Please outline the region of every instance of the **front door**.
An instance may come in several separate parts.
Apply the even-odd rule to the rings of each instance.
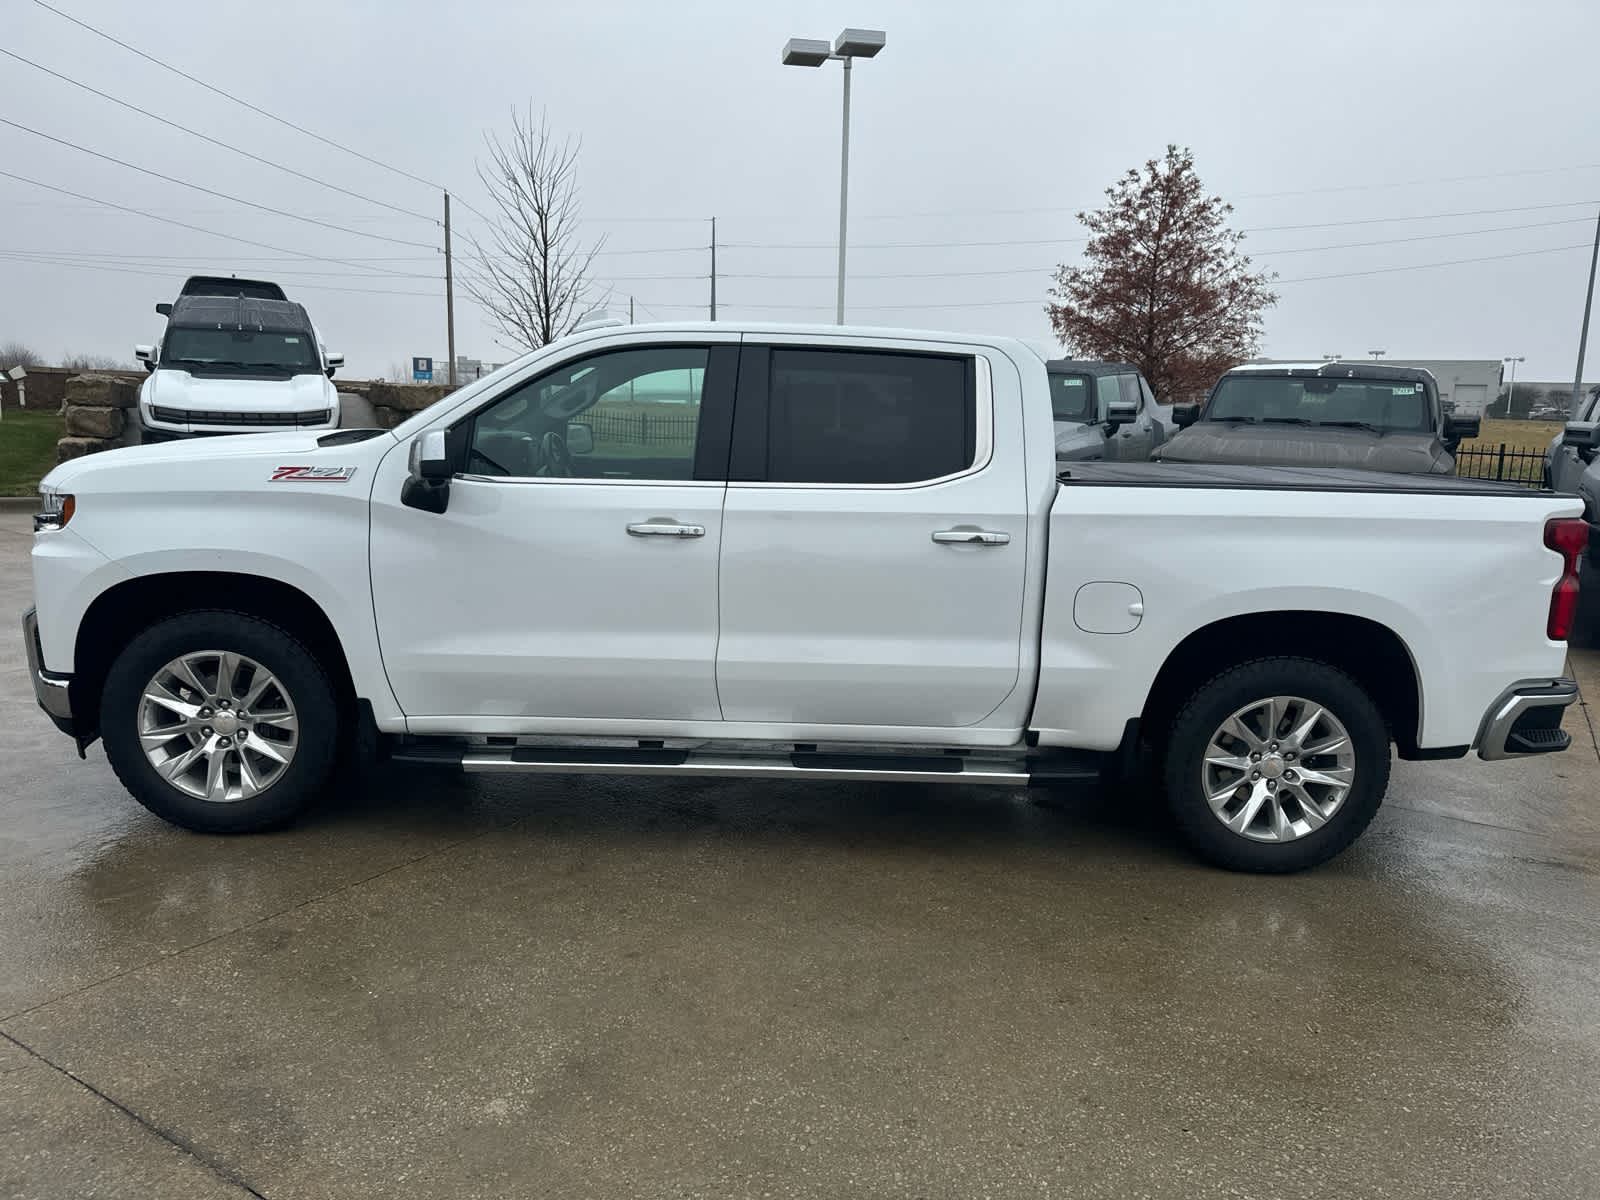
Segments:
[[[448,440],[458,465],[444,514],[421,511],[400,502],[408,465],[403,448],[386,457],[373,496],[371,558],[375,610],[385,668],[399,704],[417,731],[537,731],[563,719],[656,721],[720,719],[715,680],[717,588],[728,431],[738,351],[735,336],[668,342],[646,339],[565,360],[450,421]]]
[[[730,481],[724,513],[718,687],[725,720],[794,726],[955,728],[982,724],[1012,695],[1019,677],[1028,514],[1017,376],[1007,361],[1004,400],[995,399],[990,360],[979,355],[929,354],[910,343],[898,351],[776,340],[769,346],[744,345]]]

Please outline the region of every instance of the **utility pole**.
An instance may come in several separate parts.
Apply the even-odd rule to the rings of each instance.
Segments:
[[[453,389],[456,384],[456,361],[453,310],[453,282],[450,215],[450,198],[447,190],[443,193],[444,211],[444,237],[445,281],[447,317],[448,381]]]
[[[629,323],[630,325],[634,323],[634,297],[630,295],[629,300]]]
[[[716,217],[712,216],[711,221],[710,269],[710,320],[714,323],[717,319],[717,311],[716,288],[717,279],[716,252],[717,245],[716,236]]]
[[[1600,259],[1600,213],[1597,213],[1596,233],[1588,281],[1588,286],[1581,329],[1576,368],[1569,418],[1576,419],[1581,411],[1583,400],[1582,389],[1584,362],[1596,277],[1596,264]]]

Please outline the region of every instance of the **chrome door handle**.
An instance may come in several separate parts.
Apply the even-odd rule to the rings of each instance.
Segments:
[[[682,538],[701,537],[705,535],[705,527],[701,525],[685,524],[654,520],[626,524],[626,532],[633,536],[660,536]]]
[[[933,532],[932,539],[935,543],[948,544],[964,544],[994,546],[1007,545],[1011,539],[1009,533],[1003,532],[960,528]]]

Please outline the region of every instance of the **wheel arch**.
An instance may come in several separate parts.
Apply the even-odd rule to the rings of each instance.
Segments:
[[[1392,629],[1374,620],[1343,613],[1308,610],[1291,610],[1237,615],[1217,620],[1190,633],[1167,657],[1152,684],[1140,718],[1144,731],[1165,729],[1188,697],[1211,677],[1248,659],[1281,656],[1311,658],[1347,672],[1374,699],[1403,758],[1419,757],[1418,741],[1423,709],[1420,675],[1409,647]]]
[[[76,638],[71,696],[74,711],[82,715],[85,724],[98,722],[101,696],[110,667],[129,640],[158,621],[186,611],[227,610],[266,620],[296,637],[317,659],[333,684],[342,713],[347,714],[356,706],[356,691],[349,663],[332,621],[315,599],[292,585],[267,577],[238,572],[180,571],[139,576],[114,585],[95,599],[80,621]],[[82,731],[87,738],[98,734],[98,728]]]

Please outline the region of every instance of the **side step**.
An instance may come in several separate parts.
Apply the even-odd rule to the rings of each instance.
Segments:
[[[1093,753],[1001,756],[827,752],[749,753],[645,747],[574,747],[475,745],[445,742],[416,742],[395,747],[393,761],[454,768],[471,773],[647,775],[934,783],[1011,786],[1091,781],[1099,777],[1102,757]]]

